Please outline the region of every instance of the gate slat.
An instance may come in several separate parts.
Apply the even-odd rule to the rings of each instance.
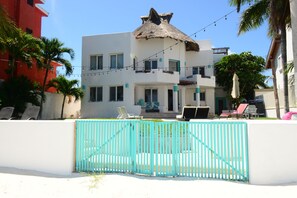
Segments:
[[[138,120],[76,120],[76,171],[107,172],[129,172],[161,176],[182,176],[204,178],[213,178],[227,180],[231,180],[248,181],[249,176],[248,157],[248,149],[247,126],[246,122],[226,122],[222,121],[200,122],[157,122]]]

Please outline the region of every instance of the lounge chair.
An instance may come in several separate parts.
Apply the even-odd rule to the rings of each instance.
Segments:
[[[0,120],[8,120],[12,119],[12,115],[14,110],[14,107],[3,107],[0,111]]]
[[[247,108],[246,112],[243,114],[246,114],[246,117],[248,118],[252,118],[255,117],[253,118],[259,117],[259,114],[257,112],[257,107],[254,105],[249,105]]]
[[[210,107],[208,106],[198,106],[196,111],[195,118],[196,119],[207,119],[208,117],[208,115]]]
[[[142,119],[143,117],[139,115],[135,115],[131,114],[128,113],[125,106],[121,106],[123,107],[118,107],[118,110],[119,114],[118,118],[123,119]]]
[[[117,118],[119,119],[123,119],[123,115],[121,107],[117,107],[118,114]]]
[[[248,105],[248,104],[243,103],[238,106],[237,110],[226,112],[227,111],[223,111],[219,117],[221,118],[225,118],[234,117],[239,118],[243,116],[246,109],[247,109]]]
[[[23,114],[22,115],[21,120],[37,120],[40,109],[40,107],[38,106],[28,106],[25,110]]]
[[[190,121],[188,120],[195,118],[197,108],[194,106],[184,106],[182,112],[182,114],[180,115],[176,115],[176,118],[180,120]]]

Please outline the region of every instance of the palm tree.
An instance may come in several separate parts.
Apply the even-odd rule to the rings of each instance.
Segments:
[[[61,119],[63,119],[63,115],[65,102],[67,96],[69,98],[69,102],[71,101],[71,97],[74,96],[75,100],[76,101],[84,96],[83,92],[84,91],[80,88],[75,87],[78,85],[78,80],[68,80],[63,76],[58,76],[58,77],[53,79],[48,83],[48,87],[54,87],[57,91],[59,93],[63,94],[63,99],[61,113]]]
[[[24,112],[27,103],[31,103],[34,105],[40,105],[39,100],[40,94],[36,91],[37,89],[38,84],[31,82],[27,77],[23,76],[18,76],[16,77],[7,79],[0,87],[0,97],[1,105],[4,106],[11,106],[15,107],[14,113],[16,114],[22,112]]]
[[[0,37],[0,51],[8,52],[9,54],[8,68],[7,73],[10,74],[11,79],[17,72],[17,61],[19,61],[25,63],[30,68],[32,65],[34,59],[39,59],[40,57],[40,50],[42,46],[42,44],[41,40],[34,37],[30,34],[28,34],[24,32],[20,29],[16,28],[15,31],[11,32],[10,33],[7,37]]]
[[[1,4],[0,6],[0,37],[6,37],[8,36],[10,32],[14,31],[16,29],[15,24],[11,21],[6,12],[2,6]]]
[[[282,69],[286,72],[287,64],[286,39],[286,31],[287,27],[291,25],[290,10],[290,0],[229,0],[231,4],[237,6],[237,11],[239,12],[242,5],[249,3],[255,3],[245,10],[242,15],[241,20],[239,27],[239,34],[249,31],[249,30],[257,28],[262,25],[267,19],[269,23],[269,28],[268,33],[270,36],[274,37],[280,36],[281,40],[282,65]],[[283,71],[284,90],[284,98],[285,112],[289,112],[288,82],[288,78],[287,74]],[[277,114],[279,115],[279,108],[280,107],[276,106],[277,110]],[[277,86],[274,84],[275,88]],[[277,106],[278,101],[276,101]],[[277,95],[275,92],[275,96]]]
[[[45,74],[42,86],[41,95],[41,99],[40,114],[40,116],[42,112],[43,102],[45,97],[44,92],[45,92],[48,73],[53,67],[51,64],[53,61],[61,64],[65,66],[66,70],[66,75],[70,75],[73,71],[71,63],[67,60],[63,58],[64,53],[65,54],[69,54],[71,59],[74,59],[74,52],[71,48],[63,47],[64,43],[60,42],[57,38],[50,39],[43,37],[41,39],[44,45],[41,51],[42,55],[42,61],[38,63],[39,68],[43,69],[45,70]]]

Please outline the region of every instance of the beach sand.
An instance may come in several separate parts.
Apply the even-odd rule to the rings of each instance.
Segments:
[[[98,174],[74,173],[70,176],[60,176],[32,171],[21,170],[10,168],[0,168],[0,198],[13,198],[17,197],[22,198],[80,198],[90,198],[95,197],[114,198],[118,197],[129,198],[149,198],[153,197],[186,198],[193,198],[201,197],[205,198],[222,197],[234,198],[257,197],[272,197],[297,198],[297,184],[270,186],[251,185],[243,183],[217,180],[207,180],[191,178],[184,178],[178,177],[174,178],[154,177],[137,175],[123,174]]]

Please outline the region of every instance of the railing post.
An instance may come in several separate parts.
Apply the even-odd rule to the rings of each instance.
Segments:
[[[150,145],[150,171],[151,175],[154,175],[154,169],[155,165],[154,160],[155,151],[154,147],[155,141],[154,137],[155,133],[155,124],[154,122],[150,122],[149,126],[150,130],[149,132],[150,134],[150,141],[149,139]]]
[[[136,133],[137,133],[135,128],[136,128],[136,122],[131,122],[130,125],[130,151],[131,163],[132,173],[135,173],[136,171]],[[139,126],[137,127],[138,129],[139,127]],[[139,124],[138,122],[137,124]]]

